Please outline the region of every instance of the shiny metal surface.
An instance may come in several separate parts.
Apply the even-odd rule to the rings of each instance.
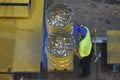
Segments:
[[[57,57],[63,57],[67,56],[72,53],[74,45],[74,40],[71,34],[67,32],[63,31],[59,30],[61,31],[58,31],[54,32],[49,35],[48,36],[47,40],[47,44],[46,48],[48,53],[52,54]]]
[[[96,42],[93,38],[92,42],[95,43],[93,42],[100,43],[107,43],[107,37],[96,37]]]
[[[55,4],[51,6],[48,8],[46,18],[48,20],[46,20],[49,25],[50,23],[50,25],[58,28],[62,28],[67,26],[67,25],[71,24],[71,21],[73,17],[73,12],[72,8],[65,4],[60,3],[62,4],[59,3],[57,4]]]

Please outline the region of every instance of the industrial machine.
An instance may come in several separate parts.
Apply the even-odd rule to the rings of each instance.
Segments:
[[[46,20],[48,36],[47,35],[46,46],[47,62],[48,62],[47,65],[48,71],[61,70],[72,70],[73,68],[73,51],[72,53],[74,46],[74,40],[72,36],[72,23],[71,21],[73,17],[74,13],[72,9],[72,8],[65,4],[57,3],[58,4],[54,4],[48,8],[46,16]]]
[[[23,76],[25,75],[21,75],[16,79],[15,78],[17,77],[14,75],[18,74],[22,74],[27,73],[35,74],[39,75],[40,71],[41,50],[42,34],[42,28],[43,14],[44,0],[0,0],[0,80],[14,80],[20,80],[20,77],[24,77],[24,79],[28,79],[28,77]],[[31,3],[31,8],[30,6]]]

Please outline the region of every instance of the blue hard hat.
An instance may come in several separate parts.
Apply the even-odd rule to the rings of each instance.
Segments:
[[[80,26],[76,24],[74,26],[74,30],[75,32],[79,32],[79,30]]]
[[[85,36],[87,32],[87,28],[86,30],[85,26],[80,26],[79,31],[79,33],[83,36]]]
[[[87,32],[87,29],[84,27],[86,26],[80,25],[75,24],[74,26],[74,30],[75,32],[79,32],[82,36],[85,36]]]

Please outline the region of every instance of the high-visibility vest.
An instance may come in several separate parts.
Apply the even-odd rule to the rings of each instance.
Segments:
[[[91,36],[90,38],[90,33],[87,27],[84,27],[87,29],[87,33],[85,37],[80,41],[79,42],[78,47],[78,51],[81,57],[84,57],[89,55],[91,51],[92,47]]]

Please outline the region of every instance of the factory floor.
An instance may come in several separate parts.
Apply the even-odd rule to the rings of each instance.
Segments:
[[[101,58],[99,58],[95,64],[94,60],[95,60],[94,56],[92,56],[91,61],[90,76],[85,78],[86,79],[82,79],[78,77],[78,71],[76,70],[77,68],[75,70],[69,71],[56,71],[48,72],[41,67],[41,69],[40,74],[36,73],[19,73],[14,75],[14,80],[120,80],[120,72],[113,72],[112,66],[111,64],[107,64],[107,59],[106,44],[97,44],[97,50],[98,52],[100,48],[101,50]],[[75,63],[74,67],[75,66],[79,63],[77,61],[73,62]],[[24,79],[20,79],[23,75],[24,77]],[[81,70],[80,68],[79,70]]]
[[[94,64],[94,60],[92,57],[91,62],[91,71],[90,76],[83,79],[79,78],[78,75],[78,71],[55,71],[51,72],[41,71],[41,74],[42,80],[120,80],[120,73],[118,73],[112,72],[111,67],[110,65],[100,62],[103,60],[101,59],[100,59],[95,63]]]
[[[17,72],[14,76],[14,80],[115,80],[120,80],[120,73],[112,72],[111,65],[108,65],[105,60],[107,59],[103,57],[101,59],[97,59],[99,60],[95,63],[94,62],[94,58],[91,59],[91,67],[90,72],[91,70],[90,76],[83,79],[79,78],[78,75],[78,71],[58,71],[48,72],[42,69],[41,68],[40,74],[36,73],[18,73],[17,75]],[[22,75],[24,78],[22,79]]]

